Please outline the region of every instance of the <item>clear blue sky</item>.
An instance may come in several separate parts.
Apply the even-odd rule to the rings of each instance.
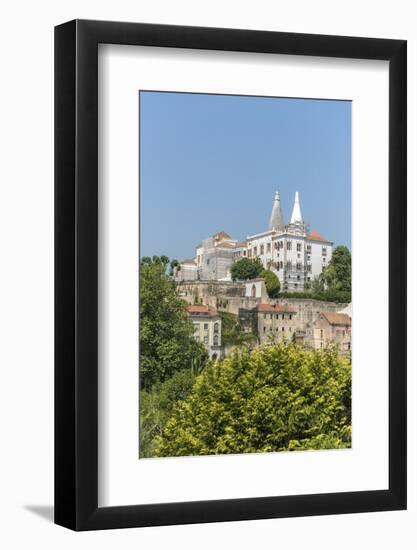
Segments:
[[[267,229],[275,190],[280,192],[285,222],[289,223],[295,191],[299,191],[304,221],[326,238],[337,244],[351,245],[351,102],[342,101],[315,100],[153,92],[140,92],[140,107],[141,255],[165,255],[179,260],[194,257],[195,245],[222,229],[238,240]]]

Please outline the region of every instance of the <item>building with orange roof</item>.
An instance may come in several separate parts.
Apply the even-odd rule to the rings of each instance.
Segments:
[[[334,312],[329,312],[321,312],[313,324],[312,337],[309,345],[315,349],[323,349],[330,345],[337,345],[341,354],[348,354],[351,350],[351,328],[352,324],[351,320],[351,316],[346,313]]]
[[[258,337],[261,344],[270,342],[273,343],[284,342],[288,343],[294,340],[294,336],[297,328],[297,311],[289,306],[280,304],[260,303],[255,307],[254,312],[256,316],[256,322],[258,333]]]
[[[193,322],[195,331],[194,336],[195,340],[203,343],[208,353],[210,359],[216,360],[221,358],[221,339],[222,333],[221,328],[221,319],[215,307],[206,305],[200,305],[191,305],[187,307],[187,312],[190,320]]]

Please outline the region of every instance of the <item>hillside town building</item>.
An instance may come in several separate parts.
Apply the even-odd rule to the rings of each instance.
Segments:
[[[195,258],[180,262],[180,266],[176,273],[176,281],[227,281],[231,280],[230,269],[233,263],[242,258],[259,258],[266,269],[270,269],[279,277],[282,291],[303,291],[308,283],[315,277],[321,274],[331,259],[333,243],[324,238],[316,230],[309,232],[302,216],[299,193],[296,191],[290,223],[285,224],[278,190],[274,198],[271,214],[267,230],[258,234],[250,235],[243,241],[239,242],[223,231],[215,234],[197,245]]]
[[[313,324],[313,332],[310,344],[314,349],[322,349],[326,347],[330,344],[336,344],[342,354],[348,354],[351,349],[351,318],[347,313],[322,312]]]
[[[258,304],[255,309],[255,313],[257,317],[258,340],[261,344],[270,342],[275,343],[283,342],[288,343],[294,340],[294,335],[297,328],[296,310],[287,306],[279,304]]]
[[[221,320],[216,309],[212,306],[200,305],[190,305],[187,309],[189,319],[193,322],[195,330],[194,335],[195,340],[203,343],[209,355],[209,359],[216,360],[221,358]]]

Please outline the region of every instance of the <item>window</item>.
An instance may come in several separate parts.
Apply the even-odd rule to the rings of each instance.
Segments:
[[[252,255],[252,251],[250,248],[248,251],[248,257],[250,258]]]
[[[292,269],[292,264],[291,260],[288,260],[286,266],[287,269],[290,270]]]
[[[292,314],[289,314],[289,320],[292,320]]]
[[[206,265],[209,265],[210,263],[210,259],[207,259],[206,261]]]
[[[301,252],[301,243],[297,243],[296,247],[297,251],[297,252]]]
[[[292,243],[291,241],[287,241],[287,250],[292,250]]]
[[[264,247],[263,243],[260,247],[260,254],[263,255],[264,253]]]
[[[245,249],[243,252],[244,257],[245,255],[246,257],[246,253],[247,253]]]
[[[267,245],[267,253],[270,253],[271,251],[271,245],[269,242]]]
[[[322,255],[325,256],[327,255],[327,247],[322,247]]]
[[[208,337],[209,336],[204,336],[204,343],[207,344],[208,344],[208,340],[209,342]]]
[[[266,313],[264,313],[264,319],[266,319]]]
[[[310,254],[311,254],[311,245],[307,245],[306,248],[307,253]]]
[[[270,318],[272,321],[273,317],[273,314],[270,314]]]
[[[219,338],[217,334],[215,334],[214,337],[213,341],[215,346],[218,346],[219,340]]]
[[[257,249],[256,245],[253,249],[253,255],[256,256],[257,254]]]
[[[309,271],[309,274],[312,270],[312,266],[311,264],[307,264],[306,269],[308,273]]]
[[[208,323],[204,323],[204,330],[208,330]]]
[[[321,328],[320,333],[320,338],[323,339],[323,331]]]
[[[285,327],[282,327],[282,332],[286,331],[285,330]]]
[[[299,262],[297,261],[296,267],[297,271],[301,271],[302,270],[302,266],[301,262]]]
[[[286,319],[285,318],[285,316],[283,313],[282,315],[282,320]]]
[[[283,267],[283,263],[284,262],[280,261],[280,266],[281,270]]]
[[[214,332],[217,333],[219,332],[219,323],[216,322],[214,325]]]
[[[263,332],[265,333],[266,329],[265,325],[263,328]]]

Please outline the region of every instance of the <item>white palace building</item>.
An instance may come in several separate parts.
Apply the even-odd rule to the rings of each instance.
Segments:
[[[207,281],[213,280],[222,281],[231,281],[230,267],[236,261],[242,258],[260,258],[264,267],[272,270],[279,278],[282,290],[295,291],[302,291],[306,282],[321,274],[323,270],[328,264],[332,255],[332,242],[327,240],[314,231],[308,232],[307,227],[303,220],[298,192],[296,192],[291,218],[288,224],[284,223],[279,192],[276,191],[267,231],[248,236],[242,243],[234,240],[226,233],[222,231],[206,239],[196,247],[196,253],[195,258],[180,262],[180,267],[176,274],[176,279],[186,281],[198,280]]]

